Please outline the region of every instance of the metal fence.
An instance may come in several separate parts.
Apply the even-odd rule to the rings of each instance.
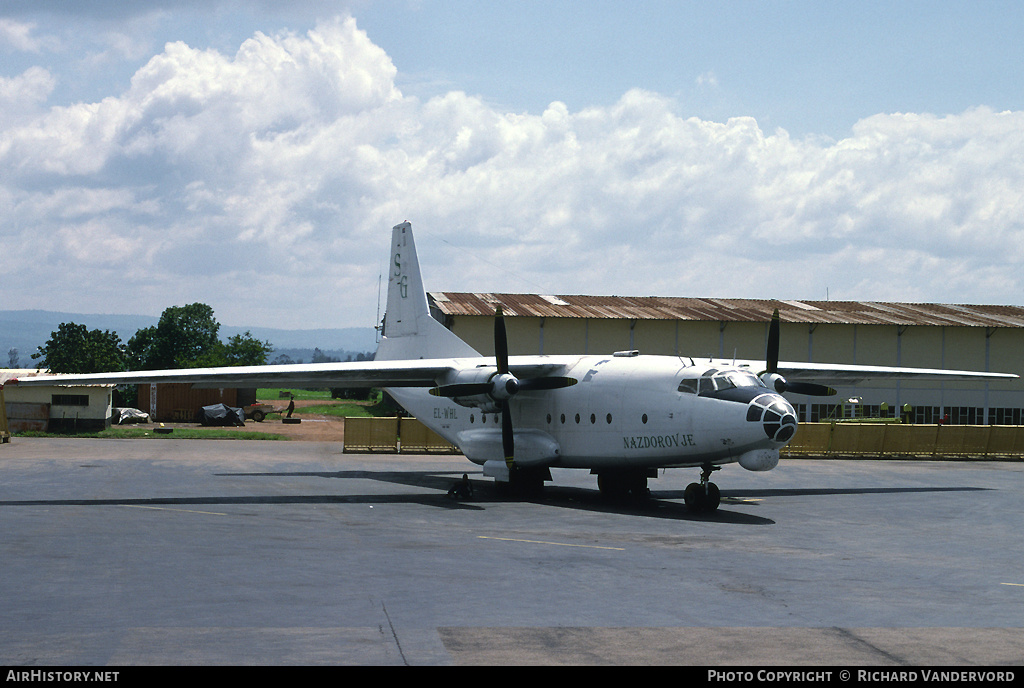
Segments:
[[[458,453],[458,448],[448,442],[425,426],[422,422],[410,417],[350,417],[345,419],[345,435],[343,451],[349,453]]]
[[[782,457],[865,458],[1004,459],[1024,460],[1024,426],[954,425],[916,425],[889,423],[839,423],[801,423],[792,442],[782,451]],[[354,453],[459,453],[458,449],[414,418],[346,418],[344,451]]]
[[[781,453],[785,457],[921,458],[1024,459],[1024,426],[966,425],[922,425],[875,423],[839,423],[800,423],[795,437]]]

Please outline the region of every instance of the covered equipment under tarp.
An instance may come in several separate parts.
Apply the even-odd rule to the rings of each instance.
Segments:
[[[149,414],[134,408],[127,408],[115,407],[112,413],[112,421],[117,424],[147,423],[150,421]]]
[[[199,412],[198,417],[198,422],[205,426],[244,426],[244,411],[240,408],[230,407],[224,404],[217,404],[202,407]]]

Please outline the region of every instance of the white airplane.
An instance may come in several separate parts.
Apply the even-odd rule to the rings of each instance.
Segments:
[[[393,227],[388,294],[382,339],[373,362],[305,364],[26,377],[20,385],[187,382],[201,388],[276,386],[368,386],[384,388],[408,412],[457,447],[501,487],[537,488],[551,478],[550,467],[591,470],[603,493],[647,495],[647,481],[663,468],[700,467],[700,481],[689,484],[683,498],[693,510],[715,510],[719,504],[719,490],[709,477],[724,464],[735,463],[750,471],[767,471],[777,466],[780,451],[797,431],[797,414],[782,392],[816,395],[835,394],[834,390],[811,380],[852,382],[881,377],[956,380],[1009,379],[1017,375],[946,370],[779,362],[779,318],[777,310],[770,325],[766,361],[703,361],[681,356],[646,356],[632,350],[605,355],[509,356],[504,321],[499,307],[495,320],[495,357],[483,357],[430,315],[410,223]]]

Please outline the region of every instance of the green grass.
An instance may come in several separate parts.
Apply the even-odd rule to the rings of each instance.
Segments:
[[[367,417],[394,416],[396,412],[394,408],[379,401],[375,402],[356,402],[345,400],[333,404],[315,405],[295,409],[293,415],[310,414],[315,414],[339,417]]]
[[[294,393],[296,401],[321,401],[325,403],[295,408],[293,415],[311,414],[338,417],[366,417],[395,416],[396,409],[383,401],[383,393],[379,390],[373,390],[368,401],[356,401],[348,399],[332,399],[329,390],[290,390],[284,390]],[[288,398],[277,398],[281,389],[271,388],[262,388],[257,390],[257,399],[283,409],[287,404]],[[278,414],[268,414],[269,418]]]
[[[279,393],[286,392],[293,394],[296,400],[331,400],[331,395],[330,390],[326,389],[320,390],[308,390],[293,388],[261,388],[257,390],[257,399],[273,403],[280,402],[286,405],[289,398],[287,395],[282,397]]]

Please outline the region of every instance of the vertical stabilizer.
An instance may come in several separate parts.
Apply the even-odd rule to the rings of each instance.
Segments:
[[[392,237],[386,313],[384,323],[383,338],[377,350],[376,359],[382,360],[470,357],[481,355],[431,317],[421,274],[410,222],[405,222],[394,227]]]

